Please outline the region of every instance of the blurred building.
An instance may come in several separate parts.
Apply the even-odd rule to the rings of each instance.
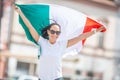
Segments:
[[[74,53],[63,58],[63,73],[65,80],[120,80],[120,47],[119,43],[120,39],[119,35],[120,29],[119,27],[120,23],[120,13],[119,0],[68,0],[28,0],[16,0],[17,3],[46,3],[62,5],[68,7],[69,7],[84,13],[89,16],[106,24],[108,28],[107,32],[103,33],[98,33],[91,37],[87,39],[86,44],[78,55],[73,55]],[[2,27],[1,36],[1,51],[0,55],[1,55],[0,59],[0,63],[2,66],[0,65],[0,71],[4,71],[0,73],[0,78],[4,76],[5,77],[12,77],[16,78],[24,74],[25,75],[32,75],[36,76],[37,71],[36,73],[37,68],[36,63],[37,65],[37,47],[27,40],[24,32],[21,26],[18,21],[18,16],[16,12],[15,12],[11,9],[11,5],[8,5],[12,2],[5,2],[4,7],[4,12],[1,23]]]

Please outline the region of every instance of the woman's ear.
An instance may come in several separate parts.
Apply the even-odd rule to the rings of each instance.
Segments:
[[[48,36],[50,33],[50,31],[48,29],[47,32]]]

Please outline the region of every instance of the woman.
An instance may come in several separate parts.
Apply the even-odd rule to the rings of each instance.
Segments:
[[[48,27],[42,30],[43,35],[41,36],[39,36],[39,35],[33,27],[31,23],[29,21],[24,15],[20,9],[21,8],[19,8],[15,6],[14,7],[14,8],[18,13],[21,17],[23,21],[29,30],[31,34],[34,39],[39,45],[41,48],[41,55],[40,57],[38,67],[39,65],[38,73],[38,77],[39,75],[40,80],[62,80],[62,67],[61,63],[63,54],[66,48],[70,47],[74,45],[80,41],[87,38],[91,36],[97,32],[99,32],[103,30],[105,28],[102,26],[99,28],[93,31],[81,34],[78,36],[72,39],[64,41],[57,41],[58,38],[61,32],[61,28],[59,24],[55,23],[50,24]]]

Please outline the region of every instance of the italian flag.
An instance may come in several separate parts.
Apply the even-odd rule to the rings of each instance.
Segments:
[[[42,36],[41,30],[47,26],[52,23],[58,23],[61,27],[61,33],[58,39],[59,40],[67,40],[75,37],[83,33],[88,32],[95,28],[99,28],[99,27],[104,25],[90,18],[84,14],[75,10],[62,6],[50,4],[27,4],[21,5],[15,4],[21,9],[24,14],[29,20],[40,36],[41,34]],[[25,31],[26,35],[28,39],[36,44],[35,40],[32,37],[28,29],[22,20],[20,16],[19,21]],[[85,40],[83,40],[81,41],[75,45],[69,48],[68,51],[75,49],[78,51],[80,51],[80,50],[84,44],[85,42]],[[103,32],[107,31],[106,30],[106,29],[102,31]]]

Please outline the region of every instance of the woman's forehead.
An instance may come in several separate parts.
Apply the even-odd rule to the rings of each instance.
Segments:
[[[60,27],[57,25],[52,25],[50,29],[56,30],[60,30]]]

